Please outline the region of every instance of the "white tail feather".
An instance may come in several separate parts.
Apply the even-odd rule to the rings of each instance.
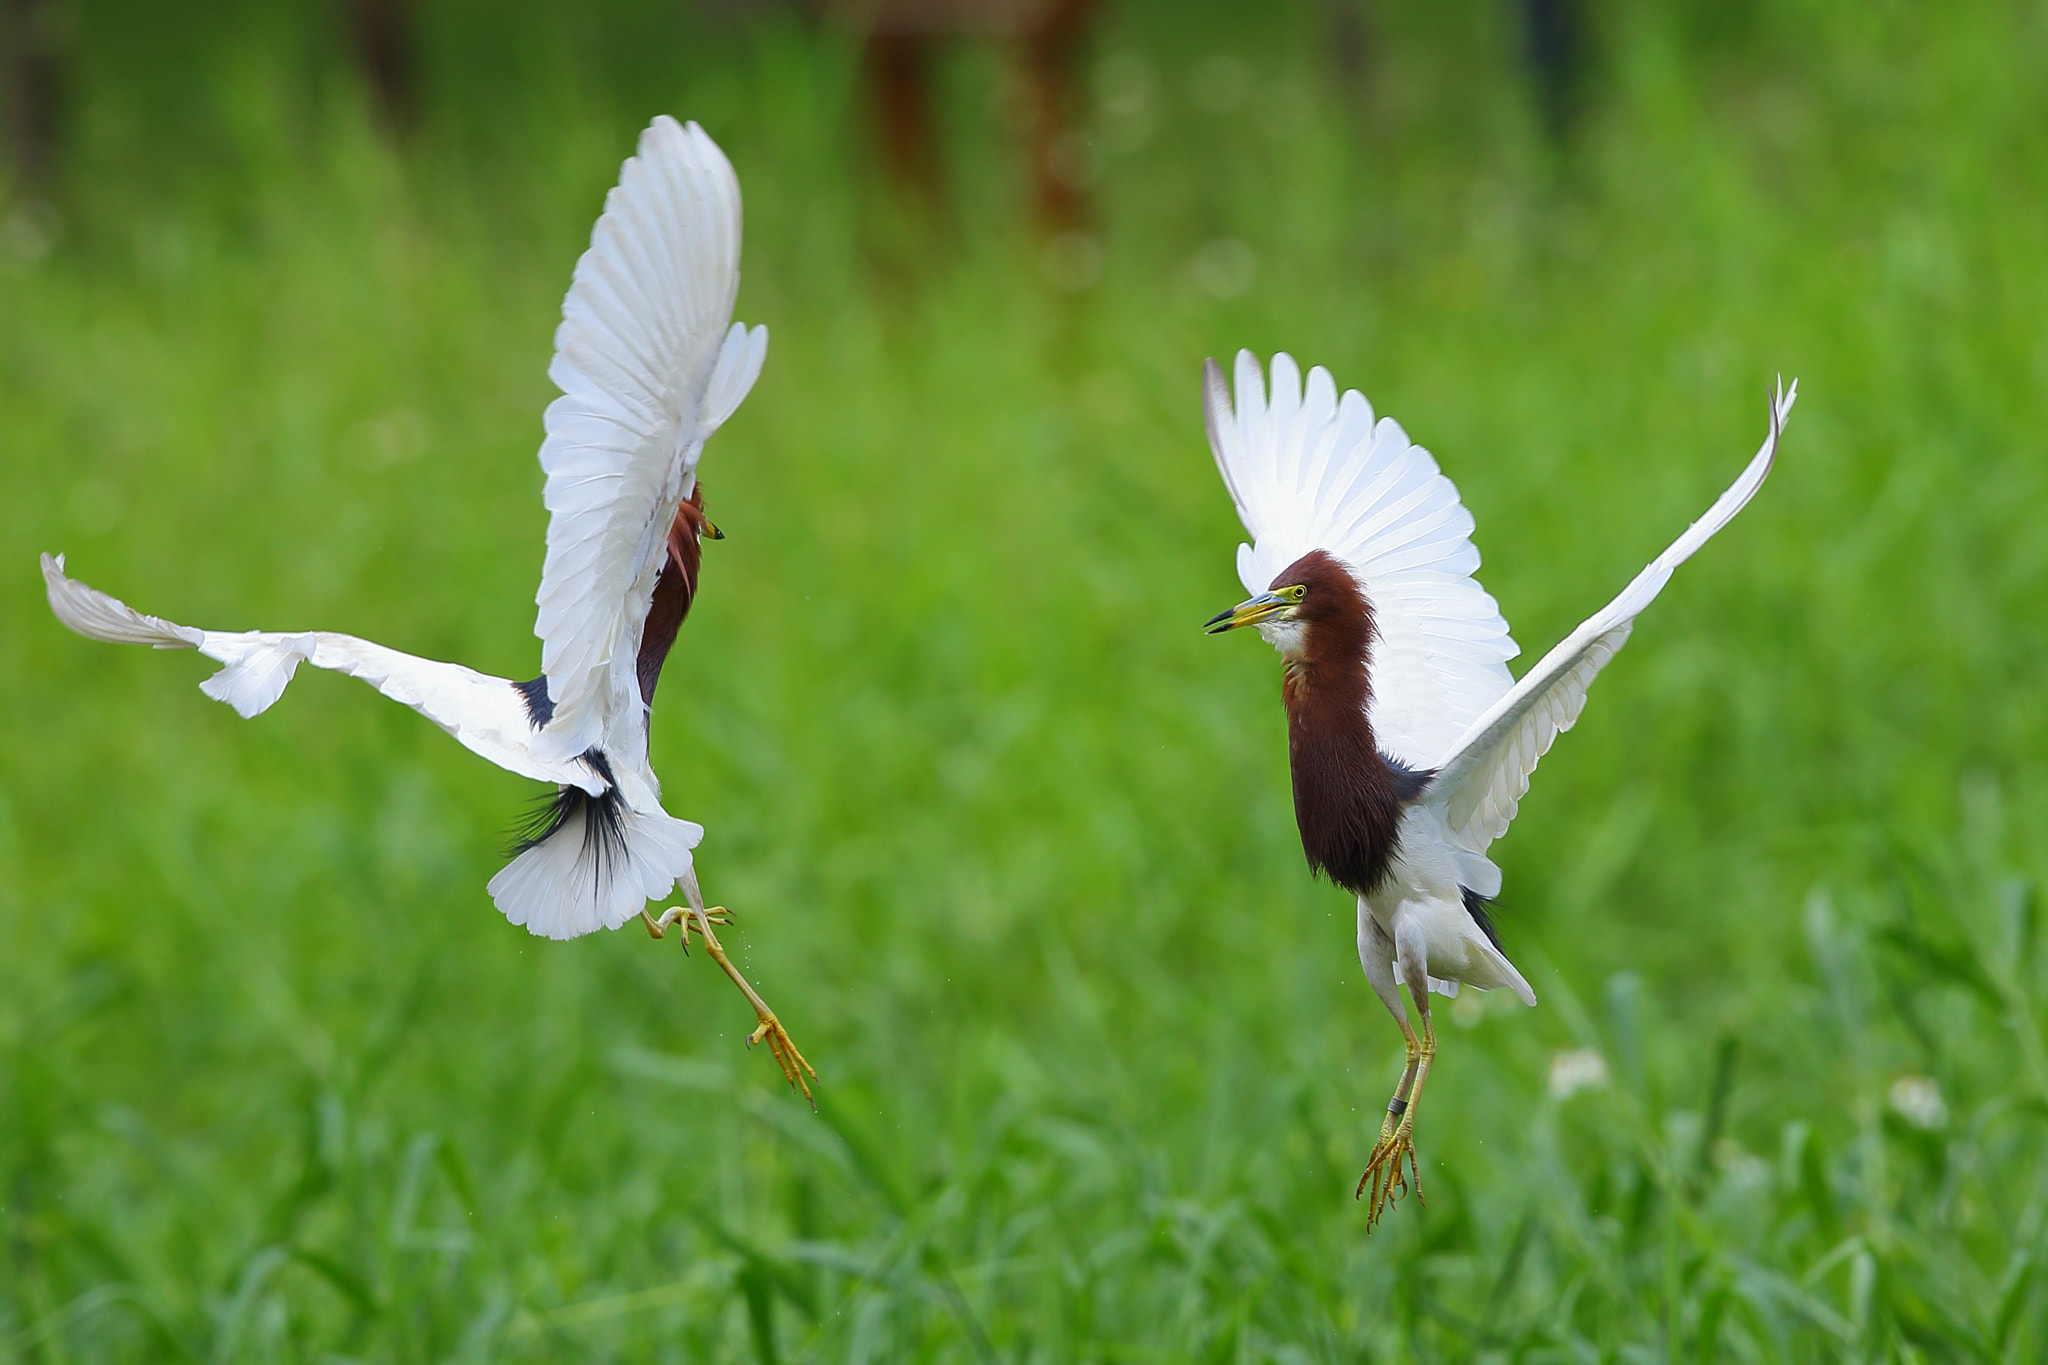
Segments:
[[[1537,1003],[1535,993],[1524,977],[1507,957],[1489,942],[1478,945],[1483,955],[1490,960],[1499,978],[1496,982],[1481,988],[1488,989],[1504,986],[1512,990],[1525,1006],[1534,1007]]]
[[[499,871],[488,884],[489,894],[510,922],[549,939],[570,939],[602,929],[615,929],[641,911],[649,900],[665,896],[692,867],[691,849],[703,838],[702,826],[659,812],[636,812],[608,793],[603,797],[575,802],[558,827]],[[616,836],[601,827],[608,820],[616,820]],[[614,802],[607,816],[601,803]]]

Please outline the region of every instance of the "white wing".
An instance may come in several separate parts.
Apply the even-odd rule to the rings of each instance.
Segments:
[[[727,158],[701,129],[663,116],[645,130],[574,271],[548,375],[563,392],[547,409],[540,456],[550,519],[536,625],[553,713],[542,740],[543,753],[567,758],[597,744],[615,718],[637,723],[640,711],[634,668],[641,631],[679,501],[692,489],[703,442],[737,406],[758,376],[766,346],[766,329],[729,325],[739,279],[741,208],[738,184]]]
[[[1237,353],[1235,406],[1213,359],[1205,369],[1205,404],[1211,448],[1252,543],[1238,549],[1239,577],[1253,595],[1272,587],[1274,576],[1302,555],[1319,548],[1345,562],[1361,582],[1374,611],[1378,637],[1373,651],[1371,720],[1380,749],[1414,769],[1437,767],[1469,725],[1514,685],[1505,661],[1519,653],[1496,604],[1471,576],[1481,561],[1470,539],[1474,521],[1433,459],[1391,419],[1376,420],[1369,402],[1355,390],[1338,394],[1326,369],[1311,369],[1304,394],[1298,368],[1284,352],[1273,357],[1270,402],[1251,352]]]
[[[350,674],[427,717],[471,750],[514,773],[584,791],[595,801],[564,803],[560,828],[522,850],[489,884],[490,894],[511,922],[544,937],[562,939],[620,926],[689,871],[702,826],[670,816],[658,807],[636,809],[581,760],[547,760],[531,752],[536,731],[520,686],[461,666],[417,658],[355,637],[329,632],[217,632],[196,629],[142,614],[63,573],[63,557],[44,554],[42,563],[50,605],[63,624],[92,639],[165,648],[193,648],[225,665],[200,686],[207,695],[252,718],[275,703],[302,663]]]
[[[1510,825],[1536,764],[1560,733],[1572,726],[1582,710],[1590,681],[1626,642],[1636,616],[1658,595],[1676,568],[1741,511],[1769,474],[1780,436],[1796,397],[1796,381],[1788,390],[1781,385],[1773,400],[1769,433],[1756,456],[1709,510],[1647,567],[1618,596],[1547,654],[1514,688],[1473,725],[1444,763],[1424,799],[1443,810],[1453,846],[1479,856]],[[1474,885],[1484,895],[1493,891]]]
[[[260,714],[276,701],[302,662],[354,676],[423,715],[474,752],[511,771],[540,780],[579,786],[595,795],[605,791],[605,783],[580,763],[542,761],[529,750],[534,731],[522,695],[510,681],[478,673],[463,666],[423,659],[347,635],[330,632],[223,632],[202,630],[143,615],[114,598],[64,575],[64,557],[45,554],[41,560],[49,603],[56,616],[71,629],[94,640],[169,648],[193,648],[225,666],[200,685],[207,696],[232,706],[245,718]]]

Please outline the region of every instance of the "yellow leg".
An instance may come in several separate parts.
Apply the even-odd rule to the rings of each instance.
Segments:
[[[1410,1059],[1402,1081],[1390,1103],[1381,1134],[1360,1181],[1356,1197],[1366,1198],[1369,1232],[1390,1205],[1397,1203],[1410,1189],[1425,1203],[1413,1141],[1415,1112],[1437,1048],[1429,1018],[1424,1015],[1421,1041],[1409,1034]]]
[[[1392,1143],[1400,1119],[1409,1107],[1411,1093],[1420,1065],[1422,1050],[1421,1044],[1405,1019],[1396,1016],[1396,1020],[1404,1036],[1406,1056],[1404,1070],[1386,1110],[1380,1134],[1374,1148],[1375,1153]],[[1362,1198],[1366,1189],[1367,1177],[1362,1176],[1354,1197]]]
[[[702,935],[707,950],[715,962],[740,989],[754,1009],[760,1024],[746,1039],[749,1048],[766,1039],[772,1056],[793,1088],[798,1089],[815,1110],[816,1103],[805,1076],[815,1079],[817,1075],[768,1005],[730,961],[712,929],[713,924],[731,926],[732,913],[723,907],[701,908],[694,906],[669,908],[657,919],[642,911],[642,917],[653,937],[662,938],[665,927],[678,923],[686,953],[692,931]]]

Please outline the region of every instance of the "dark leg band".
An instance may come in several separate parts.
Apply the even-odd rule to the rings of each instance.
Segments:
[[[1407,1101],[1398,1095],[1389,1100],[1388,1112],[1393,1115],[1398,1116],[1405,1112],[1407,1105]]]

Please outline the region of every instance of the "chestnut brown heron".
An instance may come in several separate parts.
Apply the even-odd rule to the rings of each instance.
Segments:
[[[1780,386],[1772,399],[1769,432],[1757,455],[1708,511],[1627,586],[1516,682],[1505,663],[1519,652],[1495,603],[1472,576],[1481,560],[1470,539],[1474,521],[1430,455],[1354,390],[1339,395],[1327,370],[1313,368],[1305,386],[1290,356],[1273,357],[1269,397],[1254,356],[1237,354],[1235,403],[1214,360],[1204,369],[1207,429],[1215,460],[1252,542],[1238,548],[1238,574],[1252,597],[1206,623],[1211,634],[1251,625],[1281,653],[1295,812],[1307,862],[1357,898],[1357,948],[1366,977],[1403,1033],[1406,1062],[1356,1194],[1368,1200],[1368,1226],[1421,1179],[1412,1141],[1416,1109],[1436,1051],[1428,994],[1506,988],[1533,1007],[1535,993],[1504,952],[1488,911],[1502,880],[1486,850],[1508,828],[1538,760],[1579,715],[1591,680],[1625,643],[1636,619],[1682,563],[1742,509],[1766,478],[1797,389]],[[1405,984],[1421,1024],[1418,1037],[1399,994]]]
[[[540,457],[549,519],[535,631],[542,644],[542,676],[517,683],[332,632],[208,632],[145,615],[65,575],[63,556],[42,556],[49,602],[61,622],[94,640],[196,650],[224,665],[200,688],[250,718],[274,704],[302,662],[352,675],[425,716],[471,750],[512,772],[558,786],[555,798],[487,889],[509,921],[545,938],[568,939],[642,918],[655,938],[677,923],[685,950],[694,931],[758,1015],[748,1045],[765,1040],[787,1080],[808,1098],[811,1069],[776,1016],[725,954],[712,926],[730,924],[730,911],[704,905],[691,854],[704,829],[665,811],[646,745],[655,684],[697,590],[702,538],[720,538],[705,516],[697,471],[704,444],[746,398],[765,360],[766,329],[731,322],[739,279],[742,199],[727,157],[698,126],[661,116],[644,131],[573,272],[548,376],[563,392],[546,409]],[[679,888],[687,904],[650,917],[645,904]]]

